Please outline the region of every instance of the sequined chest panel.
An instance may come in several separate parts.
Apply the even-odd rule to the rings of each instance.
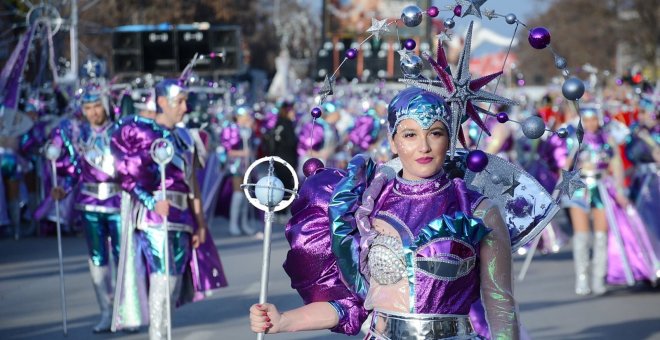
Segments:
[[[580,161],[592,164],[597,169],[606,169],[608,166],[614,155],[614,151],[603,136],[596,136],[584,143],[580,152],[579,157]]]
[[[82,133],[80,146],[83,157],[86,163],[111,177],[115,177],[115,169],[114,165],[115,161],[110,149],[110,137],[109,128],[105,128],[100,131],[95,131],[90,128]]]
[[[475,272],[477,260],[476,251],[473,246],[455,237],[434,235],[431,228],[425,228],[424,235],[414,236],[408,226],[395,215],[386,211],[380,211],[371,222],[375,225],[386,225],[392,227],[398,235],[393,235],[382,233],[375,237],[369,249],[367,262],[371,279],[380,285],[390,285],[400,283],[401,280],[406,280],[409,287],[410,297],[410,312],[417,312],[415,305],[415,292],[424,288],[419,286],[418,278],[425,277],[427,289],[431,280],[433,286],[444,285],[455,281]]]

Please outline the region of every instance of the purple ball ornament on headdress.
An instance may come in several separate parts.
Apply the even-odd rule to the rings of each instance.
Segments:
[[[543,49],[550,45],[551,37],[550,32],[546,28],[542,27],[537,27],[530,30],[529,33],[528,40],[531,46],[536,49]]]
[[[324,168],[324,165],[322,161],[317,158],[309,158],[303,165],[303,173],[305,177],[309,177],[314,174],[318,171]]]

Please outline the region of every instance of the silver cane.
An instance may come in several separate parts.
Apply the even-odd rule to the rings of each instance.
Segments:
[[[152,158],[159,166],[161,177],[161,191],[162,199],[167,199],[166,192],[166,179],[165,172],[167,164],[170,163],[174,155],[174,151],[172,143],[168,140],[163,138],[159,138],[152,143],[150,152]],[[167,284],[166,304],[167,316],[167,339],[171,340],[171,296],[169,265],[169,244],[168,221],[168,216],[163,216],[163,230],[165,233],[165,247],[164,251],[165,263],[165,273]]]
[[[63,268],[62,242],[61,238],[60,209],[59,200],[55,200],[56,220],[56,225],[58,249],[59,270],[60,278],[61,309],[62,313],[63,334],[66,336],[68,332],[67,327],[67,317],[65,293],[65,286]],[[53,144],[49,144],[46,150],[46,158],[50,160],[53,180],[53,187],[57,187],[57,182],[56,161],[59,157],[61,153],[61,148]]]
[[[298,179],[295,171],[289,164],[279,157],[266,157],[256,161],[250,165],[245,174],[242,186],[249,202],[257,208],[265,212],[265,220],[262,261],[261,280],[259,302],[261,304],[266,303],[267,297],[271,248],[272,222],[274,212],[282,210],[291,204],[297,195]],[[293,190],[285,189],[281,180],[274,176],[274,162],[282,164],[289,170],[294,180],[294,186]],[[255,184],[249,183],[251,173],[257,165],[268,161],[268,176],[261,179]],[[257,334],[257,340],[264,340],[265,333],[262,332]],[[284,193],[290,194],[289,198],[284,199]],[[256,198],[251,195],[250,188],[252,188]]]

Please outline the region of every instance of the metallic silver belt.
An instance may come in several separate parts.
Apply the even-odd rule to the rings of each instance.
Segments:
[[[169,201],[170,205],[182,211],[188,209],[188,194],[186,193],[174,191],[166,191],[166,199]],[[162,193],[160,190],[153,193],[154,197],[158,202],[162,197]]]
[[[82,183],[82,193],[96,198],[100,200],[105,200],[119,194],[121,192],[121,188],[118,184],[110,182],[103,182],[99,183]]]
[[[467,315],[420,314],[412,314],[388,312],[375,310],[371,324],[369,335],[364,339],[377,340],[389,340],[446,339],[480,339],[474,330]]]

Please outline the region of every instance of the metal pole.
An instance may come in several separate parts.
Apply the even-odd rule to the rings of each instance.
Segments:
[[[266,303],[268,290],[269,268],[271,251],[271,239],[272,223],[273,213],[272,209],[265,213],[265,224],[264,233],[262,262],[261,279],[260,295],[259,300],[259,304],[263,304]],[[257,334],[257,340],[263,340],[266,333],[262,332]]]
[[[74,82],[77,86],[78,80],[79,63],[78,58],[78,0],[71,0],[71,17],[70,40],[71,66],[71,73],[74,77]]]
[[[523,281],[530,266],[534,255],[536,251],[539,242],[541,238],[541,234],[539,234],[534,240],[531,245],[531,247],[527,254],[524,262],[518,277],[518,281]]]
[[[66,300],[65,298],[65,286],[63,268],[62,244],[61,237],[60,212],[59,205],[59,201],[55,199],[56,219],[56,226],[58,246],[58,254],[59,264],[60,282],[61,304],[63,331],[64,336],[68,335],[67,324]],[[53,177],[53,186],[57,187],[56,160],[51,160],[51,165]]]
[[[167,305],[167,339],[171,340],[171,298],[169,259],[169,242],[168,221],[168,217],[164,215],[163,220],[163,230],[165,234],[165,245],[164,253],[165,261],[165,273],[167,285],[166,303]],[[166,200],[166,179],[165,172],[166,164],[160,164],[161,180],[161,191],[163,199]]]

